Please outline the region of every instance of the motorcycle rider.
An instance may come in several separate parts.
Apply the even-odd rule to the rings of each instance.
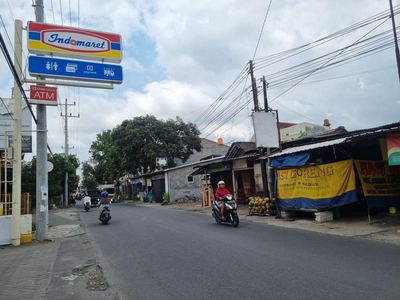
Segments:
[[[88,204],[89,202],[89,207],[91,204],[91,197],[87,195],[83,198],[83,203],[85,208],[87,202]]]
[[[111,202],[111,200],[108,196],[108,192],[106,191],[105,190],[102,194],[102,198],[100,199],[99,216],[99,220],[101,215],[101,214],[104,207],[105,206],[109,206]]]
[[[227,188],[225,188],[225,182],[221,180],[221,181],[218,182],[218,187],[215,193],[215,198],[217,202],[217,205],[221,207],[221,214],[222,220],[225,220],[225,215],[224,217],[225,209],[225,204],[222,200],[225,195],[227,195],[231,194]]]

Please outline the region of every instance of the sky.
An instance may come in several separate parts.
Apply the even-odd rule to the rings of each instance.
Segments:
[[[391,20],[386,17],[329,41],[314,42],[376,15],[389,12],[389,0],[266,0],[204,0],[200,1],[186,0],[122,0],[116,1],[94,0],[44,0],[45,23],[69,26],[120,34],[122,38],[124,82],[110,90],[59,86],[59,104],[68,101],[68,114],[79,117],[68,118],[69,153],[77,155],[81,162],[90,160],[89,148],[98,133],[117,126],[124,120],[149,114],[165,120],[179,116],[186,122],[195,122],[202,132],[202,136],[215,141],[220,137],[228,144],[239,141],[248,141],[254,133],[250,116],[254,107],[247,68],[250,60],[254,61],[254,76],[260,89],[260,79],[265,75],[268,85],[267,93],[270,108],[278,111],[280,121],[294,123],[309,122],[323,125],[323,119],[329,119],[333,129],[343,125],[347,130],[370,128],[399,121],[400,90],[392,32],[385,33],[379,41],[374,36],[392,29]],[[21,19],[24,25],[35,20],[34,8],[29,0],[0,0],[0,33],[6,41],[8,50],[13,54],[14,20]],[[65,106],[47,107],[48,143],[53,153],[64,153],[64,119],[59,115],[65,112]],[[13,79],[4,58],[0,54],[0,97],[10,98]],[[370,37],[370,47],[378,46],[372,42],[388,42],[386,48],[350,60],[340,61],[366,49],[363,44],[355,44]],[[312,72],[305,73],[299,77],[291,78],[288,69],[315,59]],[[27,63],[28,54],[25,31],[23,43],[23,75],[30,79]],[[36,138],[33,134],[33,153],[25,155],[26,161],[36,154]],[[400,5],[400,0],[393,0],[393,6]],[[395,16],[396,25],[400,25],[400,17]],[[316,59],[329,53],[325,60]],[[259,100],[263,104],[262,94]],[[297,52],[289,51],[298,48]],[[310,47],[297,48],[306,45]]]

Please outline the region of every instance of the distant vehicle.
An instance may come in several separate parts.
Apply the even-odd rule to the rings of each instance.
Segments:
[[[91,198],[91,206],[100,206],[101,192],[100,190],[89,190],[85,193]]]
[[[107,191],[110,199],[113,201],[111,202],[115,202],[115,188],[114,184],[102,184],[104,185],[100,185],[99,188],[102,192],[105,191]]]

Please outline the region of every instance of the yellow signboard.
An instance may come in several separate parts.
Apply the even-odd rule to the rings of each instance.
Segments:
[[[277,170],[278,179],[277,184],[277,198],[282,200],[289,199],[302,199],[317,200],[334,198],[356,189],[355,174],[353,166],[353,159],[339,162],[314,166],[300,167],[293,169]]]
[[[389,167],[388,161],[355,160],[355,164],[362,184],[363,192],[365,196],[400,196],[400,166],[393,166]]]

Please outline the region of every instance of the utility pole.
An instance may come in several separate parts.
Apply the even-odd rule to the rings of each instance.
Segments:
[[[249,64],[250,72],[252,83],[252,87],[254,106],[254,111],[259,113],[260,109],[258,103],[258,92],[257,87],[254,76],[253,63],[250,59]],[[267,170],[265,160],[261,160],[261,169],[263,185],[263,191],[264,197],[268,196]],[[268,111],[268,106],[267,101],[266,88],[264,91],[264,95],[265,111]],[[260,156],[264,156],[265,154],[265,148],[260,148]],[[263,80],[265,80],[265,77],[263,77]]]
[[[267,94],[267,89],[268,83],[267,85],[265,77],[264,75],[262,79],[263,85],[264,101],[264,111],[267,112],[269,111],[268,101]]]
[[[36,236],[38,241],[43,241],[46,239],[46,235],[48,223],[48,183],[47,160],[47,116],[46,105],[42,104],[37,104],[37,148],[36,187]],[[35,10],[36,22],[44,23],[44,7],[43,0],[35,0]]]
[[[399,50],[397,37],[396,28],[395,22],[393,9],[392,0],[389,0],[389,2],[391,13],[392,24],[394,37],[395,45],[395,53],[396,57],[398,74],[399,80],[400,82],[400,55]]]
[[[67,160],[68,158],[69,152],[70,146],[69,148],[68,131],[68,118],[75,117],[80,117],[79,114],[76,116],[74,116],[70,113],[68,116],[68,106],[73,106],[76,104],[68,104],[68,102],[66,98],[65,100],[65,114],[64,116],[61,112],[61,117],[64,117],[65,119],[65,156]],[[66,171],[65,174],[65,182],[64,201],[64,206],[67,206],[68,204],[68,171]]]
[[[13,145],[13,175],[12,198],[12,246],[20,246],[20,225],[21,203],[21,171],[22,149],[22,98],[19,83],[16,79],[14,82],[14,109],[13,116],[14,120]],[[22,20],[15,20],[14,53],[14,65],[19,80],[22,74]],[[6,176],[7,174],[7,168],[6,170]]]
[[[258,98],[258,93],[256,84],[254,76],[253,63],[253,62],[251,59],[249,62],[250,76],[251,74],[252,89],[254,105],[254,111],[258,112],[259,111]]]
[[[268,159],[267,163],[267,167],[266,164],[266,160],[261,160],[261,166],[263,185],[263,191],[264,197],[268,197],[267,196],[271,197],[271,193],[270,192],[271,190],[269,184],[268,186],[268,182],[271,177],[268,171],[269,171],[268,167],[270,164],[270,159]],[[265,77],[264,75],[262,79],[263,85],[264,106],[264,111],[267,112],[269,111],[267,96],[267,87]],[[261,151],[261,156],[263,156],[267,153],[268,155],[270,152],[270,150],[268,146],[265,150],[265,148],[261,148],[260,153]]]

